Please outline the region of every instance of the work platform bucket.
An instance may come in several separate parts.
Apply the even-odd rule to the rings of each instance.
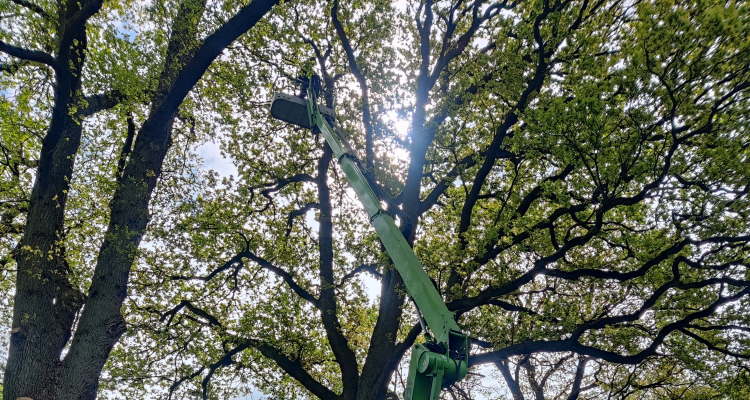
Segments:
[[[305,99],[295,96],[289,95],[282,93],[276,93],[272,101],[270,112],[273,117],[280,120],[308,129],[314,128],[308,116],[307,103]],[[318,106],[319,110],[321,114],[332,119],[334,118],[334,112],[331,108],[324,106]]]

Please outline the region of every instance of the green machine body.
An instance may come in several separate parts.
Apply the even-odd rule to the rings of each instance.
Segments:
[[[423,344],[416,344],[412,349],[405,396],[405,400],[437,400],[442,389],[460,380],[467,374],[469,347],[468,336],[462,333],[455,321],[454,313],[450,312],[442,298],[423,268],[419,260],[389,214],[381,209],[380,202],[370,185],[356,158],[336,125],[333,109],[317,105],[317,94],[312,85],[308,85],[306,98],[284,94],[275,94],[270,109],[272,117],[303,128],[316,130],[322,134],[333,153],[347,179],[369,216],[371,223],[403,281],[408,293],[413,300],[427,329],[428,341]]]

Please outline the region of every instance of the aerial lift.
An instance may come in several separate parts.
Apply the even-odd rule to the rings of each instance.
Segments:
[[[310,129],[322,134],[350,184],[356,193],[388,254],[392,260],[419,312],[421,320],[426,324],[427,343],[417,344],[412,348],[405,396],[405,400],[437,400],[442,390],[466,376],[468,365],[469,337],[461,331],[438,291],[424,270],[419,260],[390,215],[382,209],[380,201],[367,180],[354,153],[348,145],[335,122],[333,110],[324,106],[319,106],[317,100],[320,93],[320,78],[310,74],[304,81],[301,96],[275,94],[271,106],[271,115],[275,118],[306,129]]]

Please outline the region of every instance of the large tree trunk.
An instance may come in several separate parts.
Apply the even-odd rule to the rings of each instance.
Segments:
[[[66,195],[81,134],[81,126],[70,111],[79,95],[85,45],[85,22],[75,10],[63,12],[64,16],[74,15],[72,23],[61,28],[61,48],[68,42],[70,53],[60,52],[56,69],[58,81],[53,119],[44,142],[25,231],[16,255],[18,270],[11,346],[4,384],[4,398],[30,397],[35,400],[54,399],[95,399],[100,374],[111,350],[126,328],[120,309],[126,296],[130,270],[149,219],[148,204],[159,177],[171,138],[172,123],[179,106],[212,62],[230,43],[257,23],[279,0],[258,0],[244,7],[199,46],[196,40],[197,28],[206,0],[184,0],[175,19],[165,64],[149,116],[141,128],[110,205],[110,222],[98,256],[94,274],[78,325],[68,351],[61,362],[61,355],[72,334],[73,317],[80,308],[82,297],[67,282],[67,269],[61,235]],[[69,9],[78,6],[94,14],[101,5],[91,11],[89,3],[70,2]]]
[[[383,275],[377,321],[371,337],[367,355],[360,378],[359,387],[367,390],[360,390],[357,395],[357,400],[381,400],[386,398],[388,385],[392,375],[405,351],[415,339],[416,335],[412,335],[402,344],[397,343],[397,335],[402,319],[403,309],[407,294],[400,276],[393,266],[388,266]],[[418,198],[421,186],[421,181],[407,181],[404,191],[406,199],[416,199],[413,204],[405,203],[403,216],[404,220],[401,230],[408,243],[413,246],[419,217]],[[421,171],[424,163],[411,168]]]
[[[148,204],[161,172],[161,168],[169,146],[176,108],[168,111],[161,108],[182,67],[194,55],[199,43],[196,38],[198,24],[205,8],[205,0],[183,0],[175,17],[157,90],[152,98],[152,107],[146,122],[136,136],[135,145],[123,173],[119,176],[115,193],[110,205],[110,222],[98,255],[96,267],[83,312],[69,351],[63,362],[60,382],[56,390],[58,398],[95,399],[100,374],[110,352],[125,330],[125,322],[119,310],[126,296],[130,270],[149,219]]]
[[[74,316],[82,304],[82,295],[70,285],[63,241],[64,213],[69,185],[82,131],[81,122],[73,111],[80,103],[81,73],[85,59],[86,39],[85,24],[70,22],[72,16],[86,7],[92,7],[85,12],[92,14],[101,6],[101,2],[83,4],[71,1],[63,4],[60,9],[58,34],[61,39],[53,65],[56,79],[54,106],[50,125],[43,141],[35,182],[33,187],[23,236],[14,254],[17,266],[16,287],[9,354],[4,377],[4,398],[13,399],[23,396],[39,399],[54,398],[53,390],[58,380],[60,355],[70,336]]]

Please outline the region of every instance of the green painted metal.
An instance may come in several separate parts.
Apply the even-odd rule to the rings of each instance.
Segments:
[[[405,396],[406,400],[436,400],[443,388],[463,378],[467,373],[469,345],[467,336],[461,332],[454,318],[408,243],[389,214],[383,211],[379,199],[369,184],[353,153],[339,130],[327,120],[333,121],[333,112],[328,108],[319,107],[313,85],[309,85],[306,100],[298,97],[280,94],[275,97],[271,107],[271,114],[276,118],[306,128],[316,128],[323,135],[351,186],[355,191],[379,237],[428,327],[432,340],[428,346],[418,344],[413,347]],[[308,120],[302,117],[306,113]]]
[[[406,400],[431,400],[438,399],[441,389],[463,378],[467,372],[467,360],[463,359],[454,359],[447,355],[432,351],[422,344],[417,344],[412,348],[412,352],[406,390]]]

